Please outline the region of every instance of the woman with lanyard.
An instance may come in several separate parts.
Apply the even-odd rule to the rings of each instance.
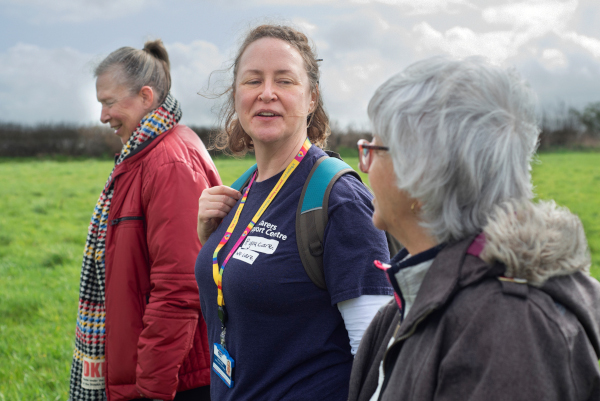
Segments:
[[[330,132],[318,87],[319,73],[316,57],[305,35],[287,26],[262,25],[252,30],[245,39],[234,62],[231,95],[225,107],[226,120],[220,139],[233,153],[242,154],[253,148],[256,156],[257,170],[241,193],[229,187],[221,186],[204,191],[199,201],[198,234],[204,246],[196,261],[196,276],[200,292],[201,308],[207,324],[212,367],[211,397],[218,400],[249,399],[274,400],[308,399],[346,400],[348,393],[348,381],[354,354],[363,332],[380,306],[390,300],[391,289],[384,275],[373,267],[373,259],[389,257],[385,235],[371,224],[372,206],[370,192],[355,177],[344,175],[334,184],[329,198],[328,223],[325,230],[323,260],[327,290],[320,289],[311,281],[303,267],[296,243],[295,213],[304,183],[317,159],[326,154],[322,149]]]

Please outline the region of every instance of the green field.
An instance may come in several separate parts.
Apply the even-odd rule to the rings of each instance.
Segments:
[[[86,160],[62,161],[29,159],[25,160],[0,160],[0,336],[0,401],[67,400],[69,370],[73,349],[81,258],[91,212],[106,179],[112,167],[112,161]],[[585,228],[592,254],[592,274],[600,279],[600,153],[552,153],[541,155],[533,171],[536,192],[541,199],[554,199],[580,216]],[[215,161],[225,183],[230,184],[253,162],[250,158],[239,160],[221,158]],[[357,159],[346,158],[350,165],[357,166]]]

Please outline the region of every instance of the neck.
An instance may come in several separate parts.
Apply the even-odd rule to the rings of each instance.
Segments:
[[[300,136],[291,140],[291,139],[282,143],[265,144],[259,143],[255,143],[255,152],[258,174],[256,180],[258,182],[266,180],[272,177],[285,169],[297,155],[307,136]]]
[[[403,222],[403,230],[396,230],[392,227],[388,227],[388,232],[404,246],[411,255],[415,255],[425,251],[439,244],[427,231],[427,230],[420,225],[420,220],[415,218],[409,222]]]

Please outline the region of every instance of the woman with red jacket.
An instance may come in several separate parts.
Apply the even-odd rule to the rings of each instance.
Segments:
[[[206,326],[201,314],[194,272],[194,262],[201,246],[196,234],[197,200],[204,189],[222,184],[207,150],[195,133],[177,122],[182,118],[179,103],[169,92],[171,84],[168,55],[161,41],[146,42],[143,50],[126,47],[118,49],[101,62],[95,70],[97,98],[102,105],[101,121],[110,125],[124,144],[94,210],[88,232],[82,268],[75,348],[71,372],[70,400],[105,400],[114,401],[138,399],[179,400],[208,400],[210,376]]]

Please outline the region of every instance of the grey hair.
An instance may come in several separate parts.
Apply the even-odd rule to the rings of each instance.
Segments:
[[[421,202],[421,223],[439,243],[456,241],[481,231],[494,207],[509,199],[531,199],[533,195],[530,170],[533,155],[537,147],[539,132],[536,114],[537,98],[530,88],[514,70],[508,70],[490,64],[478,57],[456,60],[437,56],[414,63],[379,87],[370,101],[368,111],[376,135],[389,147],[398,187]]]
[[[171,87],[170,64],[168,54],[161,40],[159,39],[152,41],[147,41],[142,50],[129,47],[123,47],[116,50],[111,53],[95,68],[94,76],[97,77],[106,73],[115,73],[117,78],[122,80],[122,84],[129,88],[130,93],[135,94],[139,92],[143,86],[149,86],[154,89],[158,103],[156,104],[162,104],[166,98]]]

